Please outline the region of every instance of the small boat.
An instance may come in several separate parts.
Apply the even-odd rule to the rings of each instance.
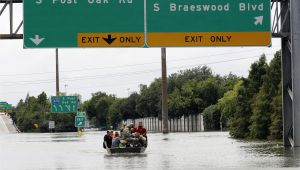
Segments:
[[[124,153],[144,153],[147,147],[127,147],[123,148],[108,148],[106,149],[109,154],[113,154]]]

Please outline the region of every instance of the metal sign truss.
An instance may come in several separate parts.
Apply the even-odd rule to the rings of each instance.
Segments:
[[[17,28],[17,29],[14,30],[13,25],[13,21],[14,17],[13,12],[13,5],[17,3],[23,3],[23,0],[0,0],[0,4],[4,4],[2,5],[0,5],[0,17],[7,8],[8,8],[9,12],[9,31],[10,29],[9,33],[0,33],[0,39],[23,39],[23,34],[18,34],[19,31],[23,24],[23,19],[20,23]],[[0,23],[1,25],[5,25],[5,22],[4,24]]]

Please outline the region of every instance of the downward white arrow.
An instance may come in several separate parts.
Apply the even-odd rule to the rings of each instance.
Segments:
[[[30,38],[31,41],[37,46],[46,38],[40,38],[39,35],[35,35],[35,38]]]
[[[263,16],[258,16],[253,18],[255,18],[255,20],[254,24],[256,25],[260,24],[261,26],[263,23]]]

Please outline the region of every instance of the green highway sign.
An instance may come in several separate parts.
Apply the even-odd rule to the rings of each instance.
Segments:
[[[7,103],[8,102],[0,102],[0,112],[7,112],[5,113],[9,112],[12,112],[12,105]]]
[[[26,0],[23,2],[24,8],[24,48],[47,48],[70,47],[129,47],[136,46],[140,47],[144,46],[144,0]]]
[[[8,104],[7,102],[0,102],[0,109],[9,105]]]
[[[270,0],[183,0],[147,0],[147,44],[152,47],[177,46],[269,46],[271,43],[271,27]]]
[[[51,99],[51,112],[54,113],[76,113],[78,110],[78,100],[77,96],[52,96]]]
[[[271,46],[271,13],[270,0],[80,0],[53,0],[49,1],[43,0],[24,0],[24,48],[49,48],[72,47],[149,47],[204,46]]]
[[[86,123],[86,117],[84,116],[75,116],[75,127],[85,127]]]
[[[86,112],[77,112],[77,116],[80,116],[85,117],[86,116]]]

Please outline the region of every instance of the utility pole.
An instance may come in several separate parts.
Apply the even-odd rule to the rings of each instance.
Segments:
[[[56,48],[56,96],[59,96],[59,69],[58,54],[58,48]]]
[[[169,133],[168,124],[168,103],[167,98],[168,100],[167,91],[167,74],[166,57],[166,48],[161,48],[162,72],[162,120],[163,126],[162,131],[164,134]]]
[[[65,95],[67,95],[67,89],[68,85],[67,84],[63,85],[65,86]]]

